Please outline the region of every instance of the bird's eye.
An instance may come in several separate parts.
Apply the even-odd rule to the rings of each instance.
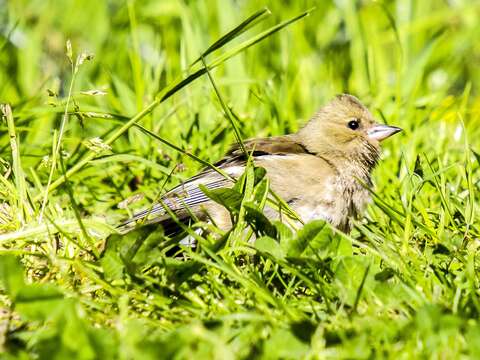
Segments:
[[[354,119],[354,120],[349,121],[347,126],[349,126],[347,127],[353,130],[355,130],[359,128],[359,121],[358,119]]]

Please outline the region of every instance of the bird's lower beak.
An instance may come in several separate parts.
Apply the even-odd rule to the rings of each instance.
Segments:
[[[381,141],[401,131],[402,131],[402,129],[398,127],[386,125],[382,125],[378,124],[380,125],[376,125],[367,132],[368,137],[373,140]]]

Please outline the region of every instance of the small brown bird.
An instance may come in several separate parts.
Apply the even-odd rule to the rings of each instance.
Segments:
[[[349,232],[352,227],[352,220],[359,217],[371,197],[364,185],[371,186],[371,171],[378,162],[380,153],[380,141],[402,130],[400,128],[376,123],[368,109],[354,96],[342,93],[318,111],[303,128],[296,133],[282,136],[247,140],[244,144],[246,149],[253,152],[254,164],[266,169],[271,189],[284,200],[300,217],[305,223],[314,219],[323,219],[344,232]],[[186,222],[193,214],[203,220],[210,218],[221,228],[228,229],[231,225],[230,215],[226,209],[206,196],[199,187],[200,183],[208,189],[214,189],[233,186],[233,181],[213,170],[208,169],[172,189],[164,195],[159,203],[144,211],[138,213],[121,225],[120,230],[127,231],[139,223],[173,223],[164,206],[168,207],[176,216],[178,220]],[[216,165],[233,178],[238,178],[244,171],[247,159],[244,152],[235,147]],[[273,219],[279,217],[278,211],[266,206],[264,212],[267,217]]]

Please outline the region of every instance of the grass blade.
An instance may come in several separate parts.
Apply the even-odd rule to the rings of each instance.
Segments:
[[[192,66],[199,62],[202,58],[219,49],[243,33],[259,23],[264,20],[271,14],[270,10],[267,8],[263,8],[252,15],[236,27],[216,41],[203,52],[192,64]]]
[[[44,194],[39,217],[39,222],[41,222],[46,205],[48,200],[48,196],[53,177],[56,167],[57,160],[59,156],[60,151],[64,133],[69,118],[68,111],[69,105],[72,97],[72,93],[75,80],[77,72],[78,67],[77,69],[78,59],[76,64],[74,65],[71,52],[71,48],[70,41],[67,41],[67,55],[69,58],[71,66],[72,79],[71,79],[68,91],[67,100],[61,122],[57,141],[54,145],[52,156],[52,162],[48,178],[47,184],[44,190]]]
[[[209,79],[212,85],[223,110],[225,116],[229,121],[234,131],[235,137],[237,142],[245,156],[248,157],[248,155],[242,140],[240,133],[233,117],[232,116],[231,112],[226,105],[219,91],[213,78],[203,57],[202,58],[202,62],[206,70]]]
[[[2,113],[2,117],[6,120],[10,142],[12,157],[12,165],[15,178],[15,183],[16,193],[18,200],[18,209],[20,210],[17,214],[19,222],[23,224],[25,220],[25,216],[30,212],[29,206],[27,204],[27,190],[24,172],[22,168],[19,147],[19,141],[17,137],[12,111],[10,105],[6,104],[2,104],[0,107]]]

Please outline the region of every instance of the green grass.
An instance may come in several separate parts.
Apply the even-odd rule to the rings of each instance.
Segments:
[[[0,346],[4,358],[154,359],[161,358],[478,358],[480,354],[480,287],[478,274],[480,166],[480,73],[478,69],[480,26],[479,1],[274,1],[188,0],[136,1],[15,1],[0,2],[0,103],[4,103],[0,128]],[[184,249],[176,257],[166,254],[176,242],[147,227],[125,236],[114,235],[114,224],[157,199],[159,194],[219,159],[236,137],[270,136],[296,131],[315,110],[339,92],[353,93],[366,103],[378,119],[406,130],[385,143],[382,161],[374,173],[375,195],[366,215],[350,235],[340,234],[317,220],[295,233],[280,223],[264,223],[259,212],[267,197],[268,182],[250,167],[234,192],[220,194],[235,220],[235,228],[226,234],[208,224],[196,223],[186,230],[210,226],[212,235],[201,238],[198,251]],[[247,240],[254,231],[259,239],[253,244]]]

